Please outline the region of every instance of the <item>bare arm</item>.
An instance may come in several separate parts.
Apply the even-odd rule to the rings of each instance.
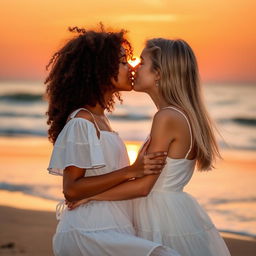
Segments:
[[[150,175],[131,181],[125,182],[106,191],[105,192],[92,197],[88,200],[109,201],[114,201],[130,199],[134,198],[147,196],[150,192],[152,188],[159,177],[159,173],[154,175]],[[165,111],[156,114],[153,121],[151,132],[151,140],[150,144],[148,148],[148,153],[159,151],[168,151],[170,143],[174,140],[175,136],[175,131],[174,133],[175,128],[172,124],[172,119],[167,117]],[[84,202],[89,201],[85,200]]]
[[[88,177],[84,177],[85,170],[74,166],[69,166],[64,170],[63,181],[63,191],[65,198],[69,201],[73,201],[78,200],[92,196],[96,194],[101,193],[111,188],[116,185],[128,180],[130,178],[132,178],[132,172],[129,170],[130,166],[124,168],[110,173],[101,175]]]
[[[115,186],[132,178],[136,178],[151,174],[158,173],[163,168],[164,164],[164,160],[166,153],[162,152],[153,153],[149,155],[145,156],[145,151],[148,145],[146,143],[134,164],[112,172],[106,174],[88,177],[84,177],[85,170],[74,166],[69,166],[64,170],[63,181],[63,191],[65,198],[69,201],[76,201],[81,199],[90,197],[103,192]],[[155,158],[161,158],[159,159],[153,159]]]

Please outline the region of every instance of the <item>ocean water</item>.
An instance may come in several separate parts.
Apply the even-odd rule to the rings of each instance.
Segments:
[[[222,148],[251,150],[256,150],[256,103],[255,99],[256,91],[256,85],[250,85],[242,84],[238,85],[212,84],[203,86],[206,105],[212,117],[216,123],[223,138],[219,137],[218,139]],[[47,109],[47,102],[43,100],[44,86],[42,83],[24,83],[8,83],[0,82],[0,136],[47,136],[47,129],[45,113]],[[144,140],[148,134],[150,129],[151,121],[156,109],[151,100],[148,96],[142,93],[131,92],[123,94],[123,104],[116,104],[116,110],[111,114],[109,114],[113,128],[118,131],[122,138],[126,140]]]
[[[205,207],[219,230],[256,236],[256,196],[255,192],[256,182],[256,169],[252,172],[232,170],[232,168],[220,173],[220,171],[205,173],[196,172],[187,190],[198,199],[201,204]],[[256,152],[256,85],[239,84],[234,85],[226,84],[212,84],[203,86],[206,105],[222,136],[218,140],[222,150],[231,149],[236,151]],[[9,137],[47,137],[46,115],[47,103],[43,100],[44,86],[41,82],[21,83],[0,82],[0,136]],[[143,141],[147,136],[150,130],[151,121],[156,109],[148,96],[142,93],[131,92],[123,94],[123,104],[117,104],[114,112],[108,115],[114,128],[124,140],[133,141]],[[42,172],[27,173],[23,173],[18,176],[15,172],[9,173],[13,170],[3,170],[0,174],[0,190],[11,191],[17,191],[43,198],[57,201],[62,199],[60,179],[56,179],[47,174],[42,177]]]

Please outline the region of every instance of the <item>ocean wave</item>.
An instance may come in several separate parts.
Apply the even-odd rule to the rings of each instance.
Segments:
[[[239,198],[213,198],[208,201],[205,206],[207,210],[213,213],[223,216],[232,216],[232,220],[236,219],[239,223],[242,222],[254,222],[256,221],[256,217],[254,213],[248,214],[245,215],[244,212],[236,211],[234,207],[231,207],[231,205],[237,205],[241,206],[244,204],[249,205],[253,208],[256,204],[256,197],[243,197]],[[221,208],[217,206],[219,205],[223,205]],[[226,206],[224,205],[229,205],[225,209]]]
[[[221,100],[217,101],[217,100],[212,104],[216,105],[228,105],[237,104],[239,101],[236,99],[232,99],[228,100]]]
[[[244,142],[244,143],[239,145],[235,144],[234,144],[231,142],[219,141],[219,145],[222,149],[233,150],[244,150],[255,151],[256,149],[256,140],[252,138],[251,141],[253,144],[253,145],[246,143],[248,142]]]
[[[108,116],[110,120],[128,121],[140,121],[151,120],[151,116],[135,114],[121,114],[123,115],[116,114],[112,114]],[[16,117],[27,118],[44,118],[47,116],[42,113],[31,113],[13,112],[0,112],[0,117],[5,117],[12,118]]]
[[[231,120],[236,123],[243,125],[256,126],[256,118],[242,118],[238,117],[236,118],[232,118]]]
[[[15,117],[22,118],[45,118],[46,116],[42,114],[25,113],[11,112],[0,112],[0,117],[17,118]]]
[[[21,192],[28,195],[31,195],[46,199],[50,200],[59,201],[63,199],[64,198],[61,198],[55,197],[49,194],[49,192],[52,188],[52,185],[36,185],[36,188],[34,185],[22,184],[15,184],[4,182],[0,182],[0,190],[3,190],[13,192]]]
[[[47,135],[47,131],[41,130],[26,129],[18,128],[0,128],[0,136],[7,136],[11,137],[20,136],[33,136],[46,137]]]
[[[43,95],[41,94],[22,93],[10,93],[8,94],[0,95],[0,100],[4,101],[19,102],[29,102],[42,101],[43,97]]]
[[[215,205],[231,203],[256,203],[256,197],[247,197],[245,198],[220,198],[216,199],[216,198],[210,200],[209,202],[211,205]]]
[[[217,214],[223,216],[232,216],[232,219],[235,220],[240,223],[241,222],[256,222],[256,218],[253,214],[249,216],[244,214],[245,213],[240,213],[233,210],[235,209],[219,209],[213,208],[215,207],[211,205],[211,206],[208,205],[204,207],[211,213]]]
[[[152,118],[152,117],[148,115],[138,114],[130,114],[126,113],[128,114],[114,114],[107,116],[110,117],[108,118],[112,120],[116,120],[133,121],[140,121],[151,120]]]
[[[256,234],[255,234],[248,232],[244,232],[240,231],[242,232],[226,229],[219,229],[219,232],[232,234],[242,236],[248,237],[256,239]]]
[[[232,117],[234,118],[224,119],[218,119],[217,122],[219,123],[223,123],[221,124],[226,123],[233,122],[239,125],[248,126],[256,126],[256,118],[239,117]]]

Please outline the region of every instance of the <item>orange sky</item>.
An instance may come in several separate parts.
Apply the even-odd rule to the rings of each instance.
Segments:
[[[146,38],[156,37],[183,38],[191,45],[197,55],[202,79],[206,82],[256,82],[256,28],[256,1],[252,0],[142,0],[37,0],[16,0],[12,1],[1,0],[0,21],[1,36],[0,45],[0,80],[12,79],[17,80],[34,80],[43,79],[46,75],[44,68],[53,52],[61,46],[70,35],[67,31],[68,26],[79,26],[90,27],[101,21],[108,27],[129,29],[129,37],[135,49],[135,54],[139,55]]]

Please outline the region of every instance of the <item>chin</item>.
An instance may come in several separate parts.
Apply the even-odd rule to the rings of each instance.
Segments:
[[[121,88],[119,88],[119,91],[131,91],[133,88],[131,84],[130,84],[126,86],[124,86]]]
[[[142,91],[140,87],[135,84],[133,87],[133,90],[139,92],[141,92]]]
[[[120,90],[122,91],[132,91],[133,90],[132,85],[131,87]]]
[[[128,83],[124,90],[127,91],[131,91],[133,88],[132,83]]]
[[[120,84],[117,86],[115,86],[115,90],[118,91],[131,91],[133,88],[131,83],[127,83],[125,84]]]

